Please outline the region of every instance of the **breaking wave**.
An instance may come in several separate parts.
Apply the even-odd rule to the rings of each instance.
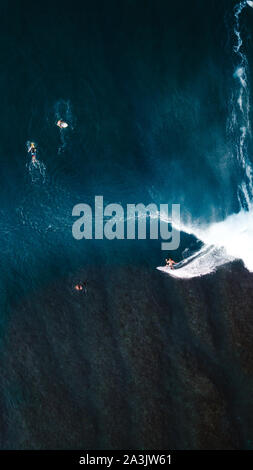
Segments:
[[[157,269],[179,278],[189,278],[206,275],[216,271],[218,267],[236,259],[241,259],[248,270],[253,273],[253,252],[252,248],[253,232],[253,171],[248,152],[249,143],[251,138],[251,125],[249,116],[250,104],[250,93],[248,81],[248,63],[246,55],[243,51],[243,41],[240,29],[240,17],[243,10],[249,6],[253,8],[253,1],[246,0],[237,4],[234,9],[234,27],[233,32],[235,39],[234,50],[236,65],[233,75],[235,84],[231,94],[231,110],[227,124],[228,134],[233,144],[233,150],[231,158],[236,158],[241,170],[242,179],[238,185],[237,195],[240,211],[236,214],[229,215],[225,220],[204,226],[196,223],[182,224],[177,229],[186,233],[192,234],[204,243],[203,247],[194,254],[177,264],[176,268],[172,270],[167,267],[158,267]]]

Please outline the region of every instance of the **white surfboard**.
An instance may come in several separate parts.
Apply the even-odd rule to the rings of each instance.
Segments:
[[[65,122],[62,122],[61,124],[61,128],[67,128],[68,126],[69,125]]]

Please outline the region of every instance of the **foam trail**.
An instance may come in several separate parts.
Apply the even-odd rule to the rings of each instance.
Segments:
[[[45,164],[41,161],[37,160],[33,161],[31,160],[28,165],[28,170],[31,177],[32,183],[40,182],[45,183],[46,175],[46,168]]]
[[[243,179],[242,183],[238,186],[238,198],[241,208],[249,209],[252,205],[253,187],[253,175],[251,163],[248,154],[248,144],[251,137],[251,126],[249,117],[250,107],[250,96],[248,82],[248,63],[247,58],[243,50],[243,41],[240,29],[240,17],[243,10],[248,6],[253,7],[253,2],[245,0],[237,4],[234,9],[234,19],[235,17],[234,33],[236,42],[233,49],[236,57],[237,64],[233,76],[236,81],[236,89],[231,98],[232,112],[228,120],[228,125],[234,145],[234,151],[237,159],[242,169]]]
[[[195,277],[199,277],[215,272],[218,267],[234,260],[232,257],[228,256],[224,249],[213,246],[206,246],[196,254],[179,263],[173,270],[166,266],[162,267],[157,267],[157,269],[166,273],[174,277],[185,279],[189,279]]]

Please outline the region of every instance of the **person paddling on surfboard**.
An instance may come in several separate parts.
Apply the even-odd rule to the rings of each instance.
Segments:
[[[67,128],[68,126],[68,124],[64,121],[61,119],[59,119],[56,124],[59,128],[64,129],[62,128]]]
[[[170,258],[168,260],[166,257],[166,266],[170,267],[170,269],[174,269],[174,264],[176,264],[176,262]]]
[[[32,160],[34,163],[36,160],[36,154],[37,150],[34,142],[32,142],[31,141],[30,146],[28,150],[28,152],[31,152]]]

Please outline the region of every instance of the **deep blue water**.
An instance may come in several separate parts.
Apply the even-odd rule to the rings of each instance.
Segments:
[[[170,447],[177,448],[220,447],[212,437],[200,442],[202,422],[193,395],[198,385],[182,366],[183,356],[200,361],[200,378],[207,373],[209,359],[213,365],[210,379],[228,408],[217,428],[222,448],[247,447],[252,424],[244,422],[249,411],[233,405],[241,400],[237,383],[241,370],[230,370],[232,354],[229,348],[224,353],[221,339],[226,319],[219,320],[218,311],[225,312],[231,308],[212,304],[217,285],[223,282],[229,296],[229,283],[226,277],[187,286],[189,298],[184,296],[184,287],[157,274],[154,268],[163,262],[165,255],[160,248],[160,241],[75,241],[72,236],[72,207],[81,202],[93,204],[95,195],[103,195],[106,203],[180,203],[183,216],[208,222],[221,220],[228,215],[239,211],[237,189],[243,177],[241,168],[233,155],[233,141],[227,130],[236,57],[233,53],[234,1],[109,0],[46,2],[1,1],[0,76],[0,149],[1,169],[0,206],[1,267],[0,282],[2,374],[0,399],[2,419],[1,448],[155,448]],[[185,324],[187,302],[192,302],[192,295],[199,304],[195,311],[210,311],[214,348],[208,351],[207,338],[195,337]],[[251,72],[253,9],[242,15],[242,34]],[[36,141],[43,174],[29,171],[28,141]],[[73,291],[74,282],[88,278],[88,297],[77,297]],[[175,256],[181,260],[183,250],[194,242],[192,238],[182,234],[182,243]],[[68,121],[69,129],[60,131],[55,124],[60,117]],[[231,388],[221,379],[223,372],[231,381]],[[218,367],[219,357],[224,363],[224,371]],[[248,395],[248,381],[241,401]],[[222,437],[232,428],[228,441]],[[236,416],[241,413],[240,431]],[[192,394],[186,392],[192,382]]]

